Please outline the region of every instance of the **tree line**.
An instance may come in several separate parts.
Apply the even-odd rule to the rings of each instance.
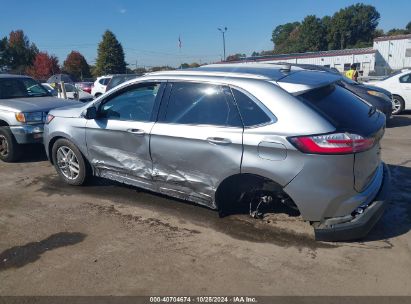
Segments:
[[[3,37],[0,41],[0,70],[18,74],[27,74],[38,80],[47,80],[52,74],[64,73],[69,74],[75,81],[105,74],[126,73],[126,66],[123,49],[120,43],[112,32],[107,30],[103,35],[102,39],[98,46],[96,63],[94,66],[90,66],[83,55],[79,51],[73,50],[67,56],[61,66],[57,57],[45,51],[39,51],[38,47],[33,43],[29,39],[22,30],[11,31],[8,37]]]
[[[372,46],[374,38],[387,35],[411,34],[411,21],[406,25],[404,29],[393,28],[385,33],[382,29],[378,29],[380,14],[374,6],[359,3],[341,9],[331,16],[325,16],[320,18],[315,15],[308,15],[301,21],[291,22],[279,25],[273,30],[271,40],[274,46],[272,50],[257,52],[253,52],[251,56],[259,56],[279,54],[310,52],[342,49],[349,48],[359,48]],[[236,54],[228,57],[227,60],[239,60],[245,54]]]

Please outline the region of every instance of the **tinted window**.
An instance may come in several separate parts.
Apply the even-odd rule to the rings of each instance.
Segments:
[[[2,99],[24,97],[33,97],[50,96],[47,90],[41,85],[34,80],[30,78],[2,78],[0,81],[0,98]]]
[[[189,83],[173,83],[171,94],[168,105],[165,120],[166,122],[184,124],[201,124],[223,126],[242,126],[241,119],[233,101],[229,88],[224,88],[216,85]]]
[[[160,85],[161,84],[146,84],[129,88],[118,95],[110,99],[101,106],[99,115],[100,117],[115,120],[150,121],[152,114],[156,98]]]
[[[400,82],[403,83],[411,83],[411,74],[406,74],[408,75],[405,75],[401,77],[400,78]]]
[[[67,92],[73,92],[75,91],[75,87],[73,85],[69,84],[65,84],[66,93]]]
[[[107,85],[110,80],[110,78],[103,78],[99,80],[99,83],[102,85]]]
[[[135,75],[122,75],[120,76],[115,76],[111,79],[107,85],[107,90],[111,90],[110,89],[115,87],[121,84],[122,83],[135,78],[139,76]]]
[[[243,93],[235,89],[232,89],[233,94],[236,102],[240,111],[241,117],[245,126],[252,126],[267,123],[271,120],[269,116],[251,99]]]
[[[372,124],[367,122],[371,120],[369,114],[373,113],[370,106],[358,98],[354,94],[339,86],[330,85],[328,86],[313,90],[299,96],[299,98],[330,121],[337,129],[342,130],[359,132],[367,135],[367,133],[373,129]],[[371,116],[378,115],[377,111]]]

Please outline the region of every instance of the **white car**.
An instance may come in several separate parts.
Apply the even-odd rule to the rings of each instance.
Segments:
[[[393,96],[393,114],[398,114],[405,110],[411,110],[411,69],[405,69],[392,74],[382,80],[378,81],[366,82],[368,84],[382,88],[387,90],[391,92]]]
[[[76,88],[73,84],[67,83],[65,83],[65,87],[66,91],[67,99],[77,99],[82,102],[87,102],[93,100],[93,96],[90,94],[81,90],[82,89]],[[42,83],[42,86],[48,90],[52,95],[57,96],[58,96],[58,92],[48,83]]]
[[[91,94],[96,98],[106,92],[106,87],[110,80],[111,80],[112,76],[106,75],[108,76],[104,76],[98,77],[96,81],[95,81],[91,91]]]

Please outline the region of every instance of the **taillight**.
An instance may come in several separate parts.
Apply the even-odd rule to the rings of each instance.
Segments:
[[[347,154],[365,151],[373,147],[375,140],[374,138],[365,138],[361,136],[356,134],[346,133],[336,133],[330,134],[308,136],[298,137],[293,137],[289,138],[290,142],[294,144],[299,150],[305,153],[322,154]]]

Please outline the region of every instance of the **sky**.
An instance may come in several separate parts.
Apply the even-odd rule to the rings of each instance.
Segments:
[[[97,47],[106,28],[111,30],[122,44],[130,68],[155,66],[168,65],[176,67],[185,62],[205,63],[219,61],[223,56],[222,34],[216,29],[219,27],[227,27],[226,38],[226,55],[238,53],[249,55],[254,51],[269,50],[274,47],[270,40],[273,29],[278,25],[295,21],[301,21],[306,15],[314,14],[320,17],[333,14],[341,8],[354,4],[360,1],[342,0],[180,0],[110,0],[87,1],[73,0],[60,1],[42,0],[0,0],[0,37],[6,36],[12,30],[22,29],[28,37],[41,50],[57,56],[62,64],[70,50],[76,50],[83,54],[90,64],[94,64],[97,54]],[[386,31],[392,28],[403,28],[411,19],[411,0],[376,0],[372,1],[364,0],[360,2],[375,6],[381,15],[379,27]],[[182,42],[181,51],[178,46],[179,35]]]

